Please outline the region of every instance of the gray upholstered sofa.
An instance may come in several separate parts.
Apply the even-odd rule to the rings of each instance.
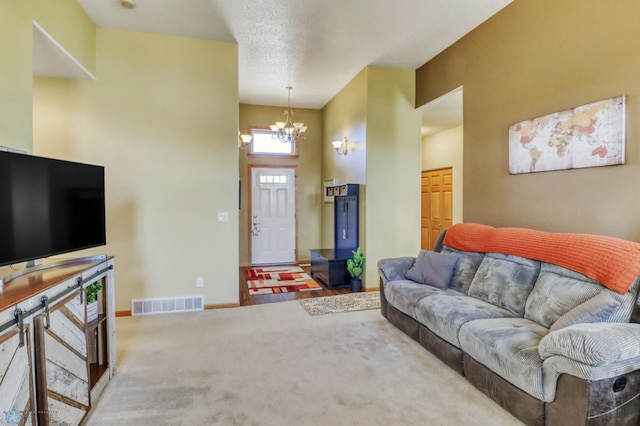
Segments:
[[[512,228],[495,228],[473,224],[458,224],[442,234],[433,252],[420,252],[417,258],[407,257],[380,260],[378,264],[381,281],[382,313],[386,318],[524,423],[534,425],[640,425],[640,332],[638,299],[640,263],[640,245],[629,241],[579,234],[558,234]]]

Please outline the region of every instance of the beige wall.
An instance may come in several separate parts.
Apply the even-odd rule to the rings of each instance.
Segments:
[[[29,0],[34,2],[34,20],[83,66],[95,76],[96,70],[96,26],[78,4],[76,0]]]
[[[307,262],[310,258],[310,249],[320,248],[321,242],[320,238],[322,193],[321,178],[321,151],[322,119],[320,110],[293,108],[295,121],[304,122],[308,127],[304,140],[298,146],[298,158],[283,159],[259,157],[250,157],[245,150],[239,150],[239,172],[242,183],[242,199],[239,214],[239,259],[240,265],[250,265],[249,248],[249,231],[250,227],[249,216],[249,165],[260,166],[297,166],[297,200],[297,235],[298,261]],[[249,133],[249,127],[267,127],[277,121],[283,121],[284,108],[241,104],[239,110],[240,129],[242,133]]]
[[[403,70],[374,67],[368,67],[367,133],[366,185],[366,252],[367,258],[365,282],[367,288],[377,288],[379,284],[377,269],[377,262],[382,258],[402,256],[415,256],[420,249],[421,185],[421,139],[420,132],[421,122],[420,113],[415,110],[415,72],[411,70]]]
[[[0,1],[0,8],[0,146],[7,146],[27,152],[32,152],[32,118],[31,114],[33,45],[32,14],[31,3],[24,1]]]
[[[337,183],[362,183],[360,198],[360,244],[367,257],[364,278],[366,289],[378,288],[377,262],[382,258],[417,254],[420,242],[420,114],[414,109],[415,73],[411,70],[402,70],[374,67],[367,67],[359,74],[323,108],[323,179],[336,178]],[[327,204],[323,210],[323,245],[328,248],[333,247],[333,204]],[[345,134],[349,138],[352,151],[347,157],[337,155],[330,142],[341,139]]]
[[[515,1],[464,38],[417,70],[416,107],[462,85],[464,89],[464,220],[502,226],[520,226],[555,231],[597,233],[640,241],[640,223],[637,218],[640,204],[635,188],[640,180],[640,128],[638,100],[640,96],[640,54],[640,26],[637,19],[640,14],[640,2],[629,0],[606,2],[595,0],[533,1]],[[627,95],[626,165],[517,175],[508,175],[508,128],[510,124],[618,95]]]
[[[333,98],[328,102],[322,110],[322,124],[323,128],[321,149],[322,155],[322,180],[335,179],[336,184],[350,183],[355,184],[366,184],[366,175],[367,135],[366,131],[367,117],[367,76],[368,70],[366,67],[355,77]],[[322,210],[322,248],[334,248],[334,203],[323,203]],[[337,140],[342,140],[345,135],[349,141],[349,152],[347,156],[338,155],[330,142]],[[361,221],[360,234],[360,242],[363,247],[364,214],[363,205],[365,194],[361,193],[360,217]],[[361,192],[366,188],[360,187]]]
[[[226,43],[99,28],[97,32],[97,81],[77,81],[37,78],[34,87],[34,150],[36,154],[104,165],[106,169],[107,201],[107,246],[94,250],[116,256],[116,310],[129,310],[131,299],[197,295],[204,295],[206,305],[238,303],[238,156],[236,143],[238,124],[238,68],[237,45]],[[229,212],[229,222],[217,222],[217,212]],[[204,277],[205,288],[196,288],[196,277]]]
[[[433,170],[451,167],[453,174],[453,212],[452,210],[453,223],[461,223],[463,219],[463,178],[462,174],[463,170],[463,126],[456,127],[423,137],[422,142],[422,170]]]
[[[45,0],[0,1],[0,144],[31,153],[33,149],[32,136],[33,123],[32,118],[33,52],[33,20],[37,20],[46,31],[55,34],[59,37],[58,42],[90,70],[95,70],[95,27],[75,1],[71,0],[64,0],[53,2]]]

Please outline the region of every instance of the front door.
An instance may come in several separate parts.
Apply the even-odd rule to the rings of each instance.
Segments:
[[[295,176],[295,168],[281,168],[251,167],[251,207],[250,217],[251,253],[251,264],[256,265],[290,263],[295,263],[296,257]]]
[[[422,203],[421,248],[425,250],[433,250],[435,242],[441,231],[452,225],[452,168],[442,169],[422,172]]]

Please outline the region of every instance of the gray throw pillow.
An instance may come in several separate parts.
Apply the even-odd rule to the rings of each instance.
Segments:
[[[418,255],[415,262],[405,275],[406,278],[422,284],[430,285],[442,289],[446,289],[450,283],[453,273],[458,261],[458,257],[454,255],[439,253],[431,251],[423,250]]]
[[[550,331],[554,331],[574,324],[583,323],[607,322],[611,316],[620,305],[620,301],[616,300],[612,295],[606,292],[602,292],[570,310],[556,320],[550,327]]]

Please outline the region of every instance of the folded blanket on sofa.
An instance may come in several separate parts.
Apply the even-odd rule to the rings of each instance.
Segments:
[[[519,228],[495,228],[490,226],[471,223],[455,224],[447,230],[444,241],[444,245],[460,250],[485,253],[490,252],[514,255],[551,263],[573,270],[598,281],[607,287],[621,294],[626,294],[636,278],[640,275],[640,244],[630,241],[609,237],[585,234],[565,233],[555,233]]]

